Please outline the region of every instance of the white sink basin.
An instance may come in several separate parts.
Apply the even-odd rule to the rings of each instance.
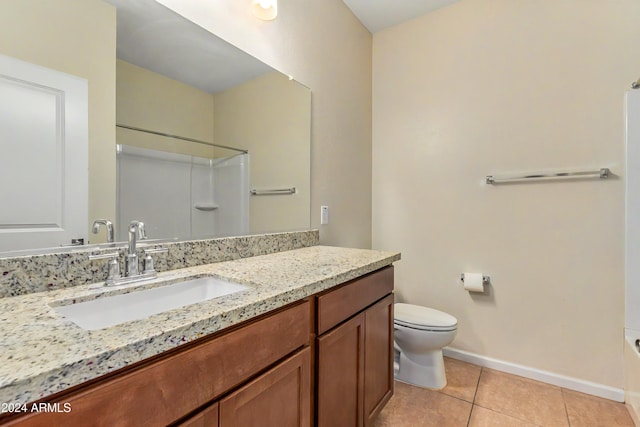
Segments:
[[[110,296],[75,304],[53,307],[55,311],[84,329],[89,330],[101,329],[134,320],[138,320],[173,309],[239,292],[248,289],[248,286],[229,282],[212,277],[202,277],[159,287]]]

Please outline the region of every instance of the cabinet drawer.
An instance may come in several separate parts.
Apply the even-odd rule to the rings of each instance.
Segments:
[[[393,265],[382,269],[346,283],[339,287],[330,289],[317,297],[317,334],[320,335],[392,292],[394,284],[394,274]]]
[[[7,425],[36,426],[62,425],[67,426],[156,426],[169,424],[200,407],[301,347],[309,343],[310,321],[310,302],[307,301],[185,350],[160,359],[146,366],[108,379],[57,400],[71,404],[72,411],[68,413],[39,413],[17,419]]]

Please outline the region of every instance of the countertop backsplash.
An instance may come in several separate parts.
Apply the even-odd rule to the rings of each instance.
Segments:
[[[0,258],[0,298],[65,288],[102,281],[106,278],[106,260],[89,260],[89,255],[118,251],[120,255],[119,259],[122,264],[127,244],[119,244],[115,248],[85,249],[80,248],[64,253],[40,254]],[[159,272],[273,253],[319,245],[319,230],[300,231],[174,242],[152,243],[139,242],[137,253],[142,260],[144,249],[166,247],[169,252],[153,254],[155,269]]]

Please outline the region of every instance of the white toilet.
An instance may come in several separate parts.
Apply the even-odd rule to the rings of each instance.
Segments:
[[[433,309],[421,306],[396,302],[394,306],[394,334],[395,348],[399,353],[399,368],[396,374],[396,380],[422,387],[437,389],[443,388],[446,384],[446,380],[442,349],[454,340],[457,330],[457,319],[449,314]]]

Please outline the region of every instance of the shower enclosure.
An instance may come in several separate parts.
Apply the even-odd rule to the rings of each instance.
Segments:
[[[640,420],[640,261],[640,206],[640,89],[627,91],[625,95],[626,119],[626,210],[625,215],[626,219],[625,302],[625,374],[627,381],[625,388],[625,400],[633,416]]]
[[[127,240],[127,226],[130,220],[140,220],[145,223],[149,239],[195,239],[247,234],[249,230],[249,154],[243,151],[221,157],[207,158],[118,144],[117,149],[117,200],[116,227],[117,241]]]

